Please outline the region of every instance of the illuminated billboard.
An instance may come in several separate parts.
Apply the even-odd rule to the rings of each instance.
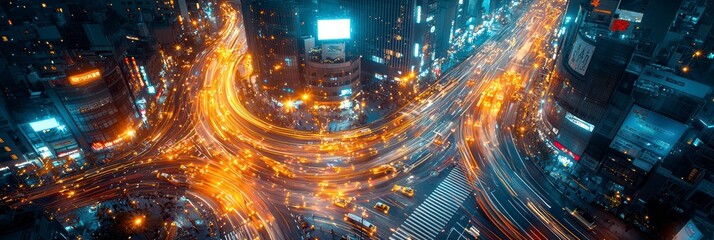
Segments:
[[[643,70],[639,78],[635,84],[635,86],[642,88],[646,86],[655,86],[657,90],[664,86],[699,98],[704,98],[711,91],[711,87],[705,84],[690,80],[667,71],[658,69],[652,66],[646,66]]]
[[[69,77],[69,83],[72,85],[79,85],[88,83],[101,78],[101,74],[99,69],[95,69],[90,71],[70,76]]]
[[[574,124],[588,131],[588,132],[592,132],[594,129],[594,125],[589,123],[586,121],[579,118],[575,116],[570,113],[565,114],[565,118]]]
[[[350,39],[350,19],[333,19],[331,20],[318,20],[318,40],[329,40]]]
[[[60,127],[60,125],[58,121],[54,118],[51,118],[43,120],[28,123],[35,132],[45,131],[44,130],[56,128]]]
[[[634,105],[621,126],[610,146],[612,148],[628,155],[648,162],[651,164],[664,158],[669,153],[673,146],[687,129],[686,125],[677,121],[638,106]]]
[[[570,68],[581,75],[585,75],[587,69],[591,60],[595,47],[589,43],[582,39],[581,35],[578,35],[570,53],[568,61],[568,64]]]
[[[690,219],[684,227],[674,236],[673,240],[699,240],[703,238],[704,237],[702,232],[698,228],[692,220]]]

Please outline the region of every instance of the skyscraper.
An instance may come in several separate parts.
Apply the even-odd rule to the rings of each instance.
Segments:
[[[302,33],[300,26],[303,22],[299,13],[298,15],[299,2],[294,0],[286,1],[271,0],[265,1],[250,0],[242,4],[245,29],[249,50],[257,64],[255,64],[259,73],[258,85],[264,90],[268,90],[279,98],[292,95],[302,87],[299,63],[299,52],[298,39]]]
[[[426,17],[422,15],[422,8],[427,6],[423,4],[418,4],[419,0],[397,1],[365,0],[343,0],[339,3],[345,9],[352,20],[353,38],[358,40],[353,43],[357,52],[363,56],[363,68],[367,75],[379,78],[399,81],[417,75],[421,57],[423,53],[423,39],[419,33],[425,30],[417,28]]]
[[[424,80],[433,79],[432,65],[435,59],[446,57],[446,52],[452,44],[454,27],[457,14],[458,4],[464,4],[456,0],[418,0],[396,1],[370,0],[340,0],[339,4],[348,14],[352,20],[354,46],[358,54],[362,55],[364,79],[379,82],[391,81],[403,83],[409,83],[415,86],[425,86]]]
[[[712,215],[712,208],[707,205],[714,201],[714,197],[698,189],[710,189],[712,180],[707,171],[711,166],[707,151],[711,137],[708,125],[711,118],[712,74],[707,66],[695,69],[690,66],[712,62],[703,55],[711,50],[707,42],[711,33],[711,22],[698,20],[710,17],[705,14],[712,6],[705,1],[678,0],[674,1],[656,0],[644,1],[602,0],[581,4],[577,14],[566,16],[564,26],[567,30],[563,36],[558,61],[552,74],[551,95],[544,105],[544,124],[543,129],[563,166],[573,166],[574,179],[583,187],[583,196],[615,211],[624,211],[622,206],[654,201],[664,202],[673,206],[685,206],[691,204],[701,210],[702,216]],[[696,198],[696,203],[687,202]]]
[[[133,135],[137,124],[137,117],[133,108],[133,102],[126,82],[117,65],[111,59],[103,62],[91,62],[74,66],[66,79],[49,82],[49,95],[64,117],[73,120],[69,127],[79,138],[82,146],[86,148],[90,146],[95,150],[101,150],[125,141]]]

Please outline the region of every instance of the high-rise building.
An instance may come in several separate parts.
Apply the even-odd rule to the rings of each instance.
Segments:
[[[259,87],[274,94],[278,99],[293,95],[302,88],[300,61],[299,37],[304,34],[301,27],[304,23],[299,12],[302,2],[297,0],[283,1],[272,0],[264,1],[251,0],[241,4],[249,52],[253,57],[257,69],[259,73]]]
[[[698,217],[711,218],[714,199],[711,195],[711,165],[708,150],[711,132],[707,126],[712,119],[712,80],[711,59],[705,57],[712,52],[711,33],[712,16],[706,13],[713,7],[708,1],[682,0],[651,0],[647,1],[601,0],[581,4],[576,15],[565,16],[565,32],[550,86],[551,94],[544,105],[543,131],[553,149],[557,149],[557,159],[568,168],[572,167],[573,179],[580,184],[583,196],[619,213],[630,211],[625,206],[654,201],[672,206],[697,209]]]
[[[290,1],[249,1],[242,5],[248,45],[260,74],[258,82],[261,88],[271,91],[279,96],[300,95],[299,91],[314,92],[326,101],[324,94],[333,94],[332,100],[337,100],[341,94],[337,86],[353,85],[350,90],[355,93],[359,85],[372,81],[379,83],[394,82],[409,83],[415,86],[425,86],[423,80],[435,78],[435,59],[446,58],[453,42],[455,31],[466,31],[456,26],[456,19],[469,19],[463,11],[465,5],[457,0],[420,0],[398,1],[370,0],[328,0],[314,1],[292,0]],[[325,69],[338,66],[332,65],[316,64],[316,53],[311,48],[318,46],[325,46],[324,43],[332,44],[332,49],[338,44],[344,43],[344,52],[355,59],[360,59],[360,81],[329,83],[331,90],[322,89],[315,84],[321,80],[313,75],[317,69]],[[321,21],[334,20],[342,19],[346,25],[334,26],[333,30],[340,29],[348,30],[346,37],[325,39],[320,37],[319,25]],[[350,63],[350,68],[355,68],[354,63]]]
[[[435,79],[440,73],[440,65],[455,41],[455,36],[462,36],[456,33],[461,25],[456,26],[456,20],[461,16],[457,9],[464,9],[464,3],[457,0],[419,0],[397,1],[369,0],[332,0],[330,1],[320,1],[320,12],[340,12],[345,17],[350,19],[351,35],[352,41],[347,42],[347,49],[351,49],[355,56],[361,56],[361,65],[362,73],[360,77],[363,85],[380,86],[384,92],[394,96],[414,92],[395,89],[398,85],[410,87],[416,89],[427,86],[428,82]],[[409,97],[397,97],[405,99]]]
[[[49,240],[62,240],[72,238],[61,224],[54,218],[47,216],[39,206],[32,206],[17,210],[11,209],[8,207],[4,206],[0,208],[0,238],[5,239],[19,239],[38,240],[42,239]]]
[[[48,96],[57,114],[45,115],[17,123],[30,126],[32,122],[53,119],[71,136],[76,138],[69,146],[78,145],[86,151],[102,149],[122,141],[136,127],[135,96],[130,94],[127,82],[116,62],[124,57],[117,57],[116,38],[135,37],[120,29],[120,16],[106,9],[113,6],[105,1],[94,1],[80,0],[65,2],[50,1],[46,3],[27,3],[23,1],[8,3],[4,7],[12,10],[9,18],[23,23],[19,25],[11,21],[4,21],[0,37],[4,40],[1,44],[4,55],[10,60],[12,78],[3,80],[5,85],[13,88],[9,95],[19,94],[31,88],[41,96]],[[40,136],[30,127],[25,127],[23,132],[30,142],[45,142],[50,150],[37,152],[40,158],[48,157],[52,158],[66,155],[60,144],[56,152],[52,147],[55,140],[47,140],[58,136]],[[26,7],[37,13],[34,17],[28,17],[23,12]],[[161,3],[137,1],[137,4],[154,6]]]
[[[428,7],[427,1],[419,0],[397,1],[365,0],[341,0],[340,5],[347,13],[351,20],[351,26],[353,30],[352,38],[357,40],[352,43],[357,52],[363,57],[362,67],[365,75],[377,80],[407,81],[415,78],[421,68],[429,65],[421,59],[428,61],[429,46],[424,44],[424,33],[426,29],[427,16],[426,11]],[[435,15],[428,20],[432,21]]]
[[[150,22],[156,19],[162,20],[169,18],[176,18],[178,11],[178,1],[161,1],[139,0],[132,1],[106,0],[111,8],[112,7],[120,16],[134,22],[144,22],[142,21]]]
[[[65,119],[70,119],[69,128],[75,135],[79,136],[80,145],[86,149],[90,147],[95,150],[101,150],[123,142],[132,137],[138,123],[128,86],[118,66],[111,59],[101,62],[91,62],[83,64],[76,64],[69,73],[67,78],[55,81],[47,82],[49,96]]]
[[[360,65],[361,59],[357,56],[346,55],[345,50],[345,41],[339,40],[329,40],[317,41],[322,45],[315,47],[315,38],[308,38],[303,40],[306,51],[305,78],[308,92],[318,101],[326,103],[338,103],[344,100],[351,99],[360,90],[360,76],[361,70]],[[323,29],[317,31],[334,31],[334,29]],[[324,21],[345,21],[343,20],[321,20]]]

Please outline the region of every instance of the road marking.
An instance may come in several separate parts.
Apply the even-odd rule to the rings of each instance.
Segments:
[[[394,233],[389,240],[406,239],[434,239],[445,225],[449,221],[472,190],[468,183],[466,178],[459,168],[454,168],[444,180],[437,187],[414,211],[402,224]]]

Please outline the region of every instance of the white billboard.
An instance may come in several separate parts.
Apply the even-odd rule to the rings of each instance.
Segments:
[[[330,20],[318,20],[317,24],[318,26],[318,40],[329,40],[350,39],[350,19],[332,19]]]
[[[584,40],[578,35],[571,51],[568,61],[570,68],[581,75],[585,75],[587,69],[593,53],[595,49],[595,46],[590,44]]]

